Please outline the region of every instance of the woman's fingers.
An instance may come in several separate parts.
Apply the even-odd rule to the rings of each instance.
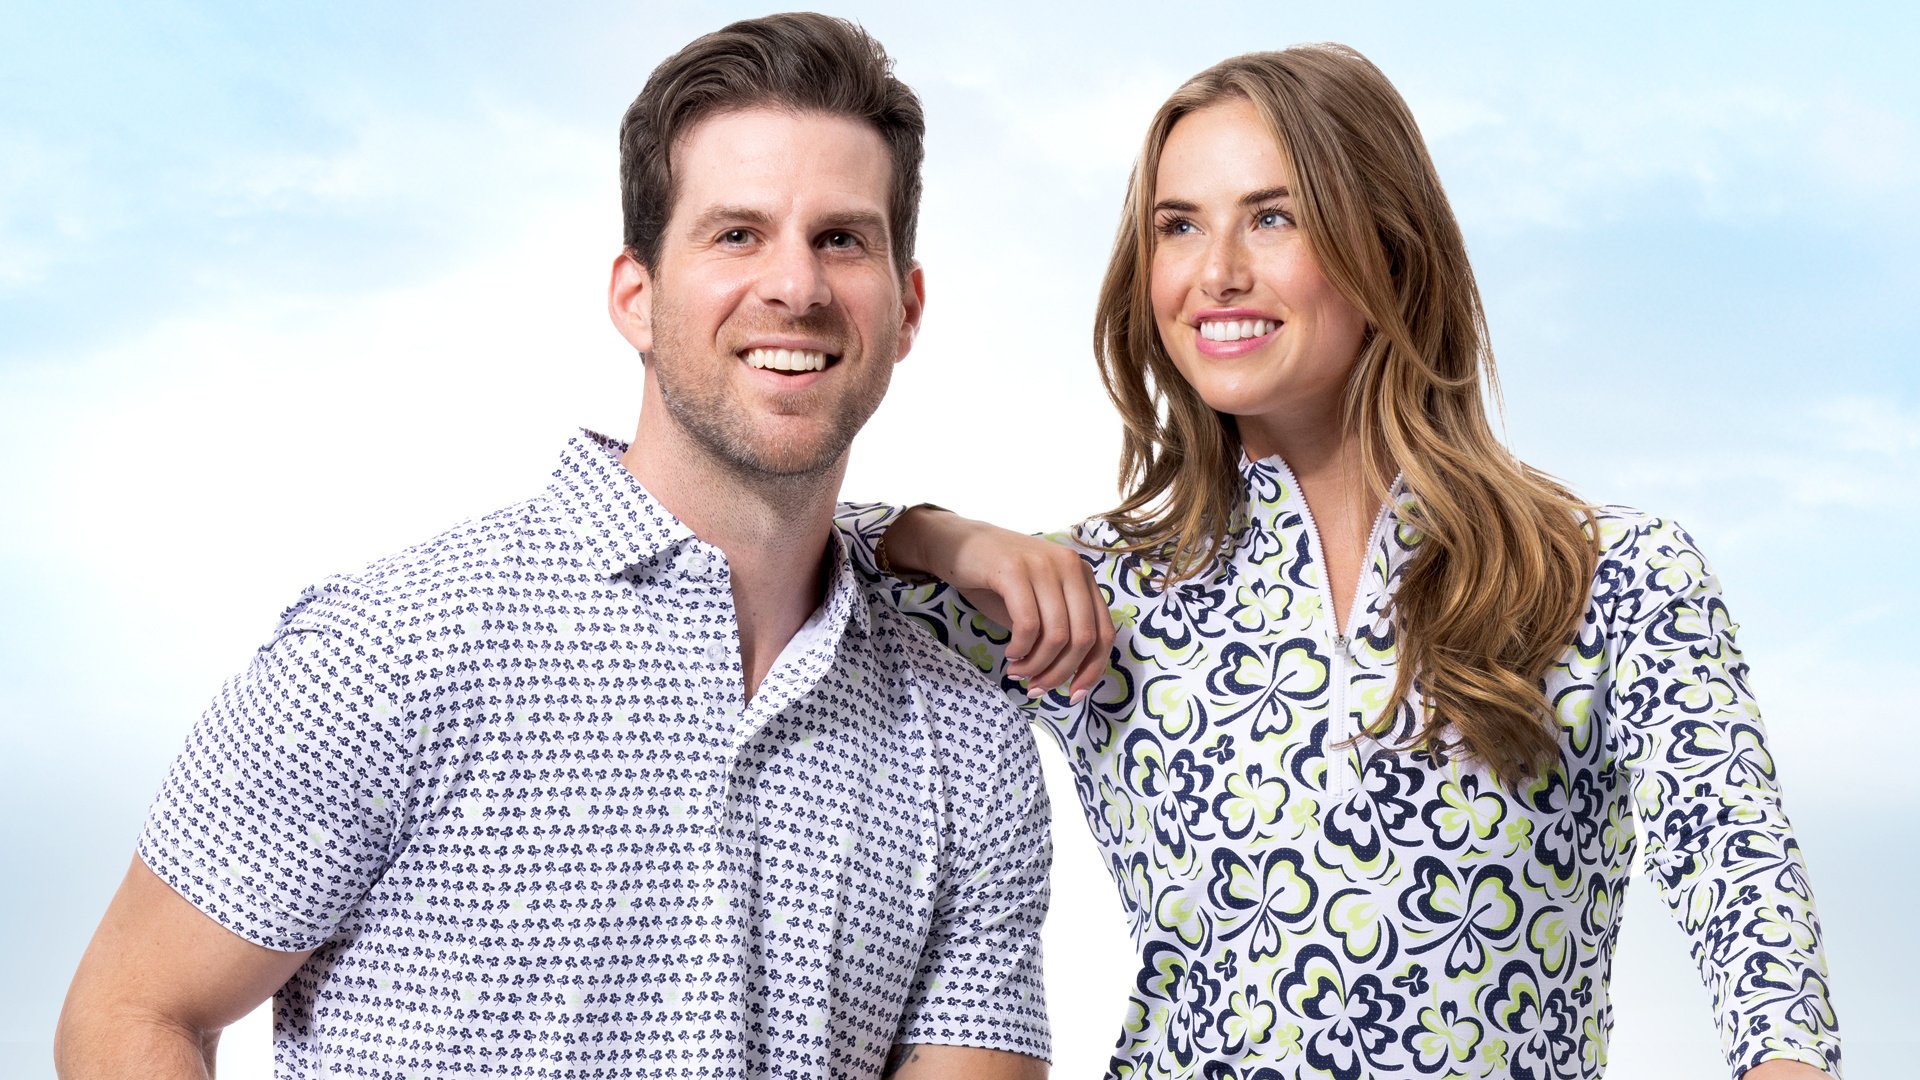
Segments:
[[[1050,559],[1045,572],[1031,575],[1041,626],[1022,669],[1027,675],[1032,697],[1056,689],[1068,690],[1076,701],[1092,689],[1106,670],[1112,635],[1111,619],[1087,565],[1070,551],[1060,550],[1061,556]]]
[[[1041,632],[1043,618],[1032,582],[1023,576],[1014,575],[992,588],[989,595],[998,601],[999,611],[984,603],[976,602],[975,606],[991,618],[998,618],[1012,632],[1006,650],[1008,675],[1022,679],[1032,671],[1033,650]]]
[[[1058,689],[1069,690],[1077,700],[1096,685],[1106,670],[1113,634],[1110,616],[1087,564],[1072,549],[1034,537],[950,516],[926,516],[927,525],[947,525],[959,530],[945,548],[953,554],[948,562],[951,575],[946,577],[980,612],[1007,627],[1010,633],[1005,652],[1007,674],[1027,684],[1033,697]]]
[[[1085,697],[1104,676],[1110,662],[1114,628],[1110,612],[1089,567],[1082,563],[1078,595],[1070,602],[1071,610],[1083,612],[1092,641],[1084,651],[1070,687],[1071,699],[1077,702]]]
[[[1073,634],[1071,606],[1056,567],[1049,567],[1032,577],[1039,616],[1039,632],[1023,666],[1028,673],[1028,696],[1037,697],[1064,683],[1078,658],[1070,655]]]

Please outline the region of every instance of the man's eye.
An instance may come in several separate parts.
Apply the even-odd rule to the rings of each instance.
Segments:
[[[861,246],[860,238],[855,234],[845,231],[835,231],[826,235],[823,242],[827,248],[839,250],[851,250]]]
[[[720,242],[731,245],[745,244],[751,240],[751,234],[748,230],[736,228],[724,231],[720,236]]]

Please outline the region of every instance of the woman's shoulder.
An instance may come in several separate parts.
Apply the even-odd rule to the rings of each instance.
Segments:
[[[1676,520],[1624,505],[1596,505],[1590,519],[1597,534],[1598,550],[1592,595],[1618,618],[1633,620],[1678,598],[1718,587],[1712,571],[1694,538]]]
[[[1085,553],[1098,557],[1106,555],[1123,545],[1125,541],[1120,531],[1104,517],[1090,517],[1061,530],[1045,534],[1047,539],[1077,547]]]
[[[1689,533],[1674,519],[1629,506],[1616,504],[1592,505],[1590,519],[1596,532],[1601,557],[1641,561],[1664,552],[1685,550],[1697,552],[1697,545]]]

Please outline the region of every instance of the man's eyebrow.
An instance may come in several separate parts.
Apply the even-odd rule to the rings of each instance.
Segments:
[[[766,227],[772,223],[772,217],[764,211],[744,206],[718,205],[708,208],[691,221],[689,231],[697,234],[724,223],[731,224],[744,224]]]
[[[887,218],[878,212],[863,210],[849,210],[828,214],[822,220],[822,227],[827,228],[857,228],[874,231],[884,237],[887,231]]]

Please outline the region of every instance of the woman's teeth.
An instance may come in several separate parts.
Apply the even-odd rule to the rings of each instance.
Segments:
[[[828,355],[819,351],[777,348],[753,348],[744,353],[744,358],[751,367],[784,371],[817,371],[825,368]]]
[[[1211,320],[1199,324],[1200,337],[1215,341],[1235,341],[1264,336],[1274,331],[1279,325],[1276,321],[1260,319],[1248,320]]]

